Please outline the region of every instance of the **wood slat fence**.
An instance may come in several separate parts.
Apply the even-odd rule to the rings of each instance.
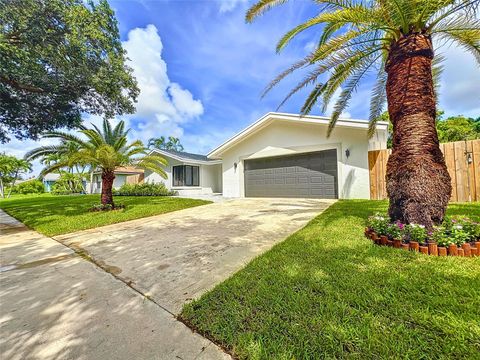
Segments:
[[[448,170],[452,180],[452,195],[450,201],[455,202],[467,202],[480,201],[480,140],[471,140],[469,141],[462,141],[440,144],[440,147],[444,155]],[[368,155],[370,184],[370,198],[378,200],[387,199],[386,184],[386,165],[391,149],[369,151]]]

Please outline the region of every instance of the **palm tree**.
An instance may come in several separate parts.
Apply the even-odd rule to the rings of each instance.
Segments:
[[[430,228],[443,219],[451,192],[451,182],[439,144],[435,125],[436,103],[434,80],[439,73],[441,57],[434,57],[433,38],[443,43],[452,41],[472,53],[480,64],[480,21],[478,17],[479,0],[381,0],[363,1],[341,0],[315,0],[321,7],[318,15],[299,25],[284,35],[277,44],[277,52],[281,51],[292,39],[305,30],[317,25],[323,26],[315,49],[308,55],[277,76],[266,89],[264,94],[277,84],[285,77],[300,68],[310,68],[310,72],[286,97],[280,105],[305,86],[314,86],[300,110],[302,114],[308,114],[318,101],[324,111],[338,88],[342,91],[336,101],[327,134],[331,133],[339,116],[348,105],[353,93],[366,75],[374,71],[377,81],[373,88],[370,106],[370,135],[374,134],[376,122],[387,100],[390,119],[393,124],[393,150],[387,165],[387,190],[390,201],[389,214],[392,220],[422,224]],[[251,7],[246,14],[246,21],[250,22],[274,6],[285,3],[289,0],[261,0]],[[328,78],[321,83],[318,77],[323,74]]]
[[[168,141],[166,145],[166,149],[169,150],[179,151],[183,151],[184,149],[183,145],[181,144],[179,138],[173,137],[174,136],[169,136],[168,139]]]
[[[139,139],[128,144],[127,135],[130,130],[124,130],[124,121],[120,121],[113,129],[108,120],[103,120],[103,130],[92,124],[93,129],[89,129],[83,126],[79,126],[79,132],[85,136],[86,140],[72,134],[56,131],[48,132],[43,135],[44,138],[57,138],[62,140],[61,145],[43,146],[33,150],[26,154],[26,158],[33,159],[46,157],[52,154],[65,151],[65,142],[70,142],[78,145],[78,151],[74,153],[67,152],[68,156],[62,158],[58,161],[44,168],[41,172],[41,176],[64,167],[71,167],[77,164],[81,165],[88,164],[93,169],[101,170],[102,183],[101,202],[104,206],[108,204],[114,207],[112,188],[115,177],[114,170],[121,166],[136,165],[154,171],[166,179],[166,174],[162,166],[167,165],[167,161],[161,156],[148,154],[148,150]]]
[[[151,148],[164,149],[166,144],[166,140],[164,136],[160,136],[159,138],[150,138],[148,141],[148,148]]]

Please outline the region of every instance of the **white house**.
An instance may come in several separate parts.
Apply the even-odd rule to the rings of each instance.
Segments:
[[[388,123],[379,121],[375,135],[370,140],[367,134],[368,124],[367,120],[339,119],[330,137],[326,138],[329,118],[317,116],[304,116],[280,113],[268,113],[258,120],[216,148],[207,155],[208,159],[221,162],[222,170],[222,189],[224,197],[287,197],[320,198],[369,198],[369,178],[368,151],[386,148],[388,133]]]
[[[288,197],[311,198],[370,198],[368,151],[386,148],[388,133],[388,122],[378,122],[376,132],[372,138],[367,137],[368,120],[339,119],[330,137],[326,138],[330,119],[326,117],[278,113],[268,113],[258,120],[213,150],[207,156],[167,150],[152,150],[169,160],[166,168],[167,180],[163,179],[157,174],[146,170],[144,182],[164,182],[167,187],[177,191],[180,195],[222,193],[226,197]]]
[[[168,189],[174,190],[180,195],[209,194],[218,193],[222,193],[222,161],[209,159],[204,155],[195,154],[184,152],[169,150],[162,150],[156,149],[151,151],[164,157],[168,162],[165,171],[167,175],[167,179],[163,179],[160,175],[149,170],[145,170],[144,179],[145,182],[156,183],[163,182]]]

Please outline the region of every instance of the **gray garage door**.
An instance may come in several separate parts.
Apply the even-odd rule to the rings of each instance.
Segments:
[[[337,162],[336,149],[297,155],[248,160],[245,161],[245,193],[247,197],[287,197],[320,198],[338,198]]]

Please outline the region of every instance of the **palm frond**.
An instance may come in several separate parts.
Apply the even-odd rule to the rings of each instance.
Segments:
[[[78,144],[83,147],[89,147],[88,143],[83,140],[79,137],[72,134],[58,131],[51,131],[42,135],[42,138],[56,138],[60,139],[64,141],[71,141]]]
[[[272,80],[262,92],[261,96],[262,98],[273,88],[279,83],[287,76],[296,70],[305,66],[311,62],[311,58],[312,57],[308,56],[303,59],[295,63],[287,69],[285,70]]]
[[[344,82],[353,74],[358,70],[363,68],[365,64],[371,62],[371,56],[382,49],[381,47],[367,46],[362,51],[358,51],[353,54],[348,53],[342,56],[347,60],[335,66],[332,74],[327,82],[327,87],[323,93],[323,101],[322,110],[324,113],[333,95],[341,85]]]
[[[441,75],[443,72],[443,66],[444,56],[440,55],[436,55],[432,61],[432,76],[434,88],[437,104],[438,104],[439,95],[440,87],[440,81]]]
[[[461,30],[463,31],[455,30],[446,30],[435,33],[439,38],[451,42],[455,42],[467,51],[471,53],[475,58],[478,64],[480,65],[480,28],[475,30]]]
[[[331,134],[337,121],[341,114],[347,107],[353,93],[357,88],[361,80],[376,61],[380,59],[381,55],[372,55],[368,59],[367,57],[363,63],[362,61],[362,67],[355,71],[345,84],[343,89],[334,107],[334,110],[328,127],[327,134],[328,138]]]
[[[32,150],[28,152],[24,155],[24,158],[29,161],[33,160],[53,154],[56,154],[62,151],[62,147],[57,145],[52,145],[50,146],[43,146]]]
[[[308,115],[311,111],[314,105],[325,90],[326,88],[326,84],[317,84],[312,92],[310,93],[301,109],[301,114],[304,115]]]
[[[256,3],[247,11],[246,16],[246,22],[250,23],[256,18],[262,15],[273,7],[284,4],[289,1],[287,0],[261,0]]]
[[[376,129],[376,125],[379,119],[387,99],[386,90],[387,75],[382,62],[382,66],[380,66],[375,85],[372,90],[370,105],[369,123],[368,134],[370,139],[374,134]]]

